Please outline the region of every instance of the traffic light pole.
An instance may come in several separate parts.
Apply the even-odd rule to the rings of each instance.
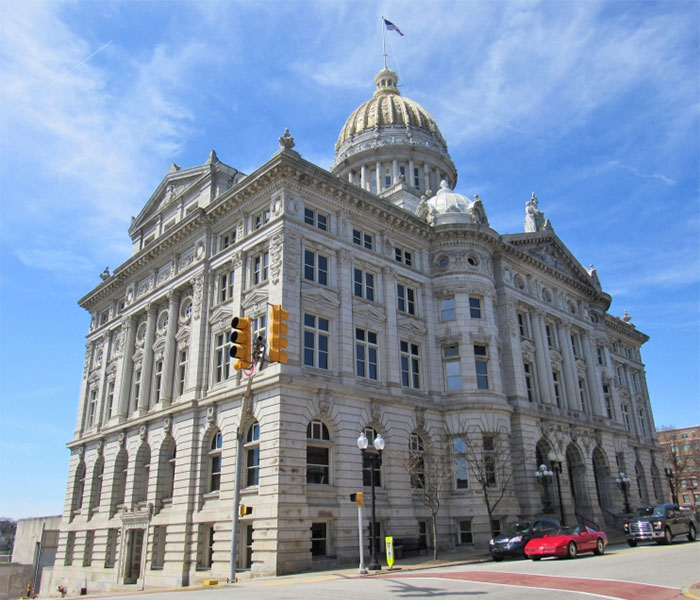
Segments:
[[[236,435],[237,439],[236,466],[234,484],[234,495],[232,515],[232,529],[230,571],[229,582],[236,583],[237,554],[239,514],[239,509],[241,482],[242,456],[244,451],[245,433],[245,416],[248,412],[252,401],[252,387],[253,379],[257,370],[257,368],[248,378],[247,386],[242,398],[241,405],[241,412]],[[261,348],[256,347],[262,342],[257,341],[254,353],[254,357],[260,356],[259,360],[254,359],[256,366],[261,369],[264,359],[264,353]]]

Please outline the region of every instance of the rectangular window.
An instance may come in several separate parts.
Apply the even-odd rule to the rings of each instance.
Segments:
[[[110,528],[107,532],[107,537],[105,553],[105,559],[104,568],[114,568],[116,560],[116,550],[119,530],[115,528]]]
[[[491,522],[491,530],[494,537],[499,536],[500,536],[501,532],[501,519],[492,519]]]
[[[378,357],[377,333],[360,328],[356,328],[355,340],[356,354],[356,376],[373,380],[378,380],[377,355]]]
[[[329,320],[325,318],[306,313],[304,315],[304,365],[327,370],[329,367],[328,359],[329,349]]]
[[[604,398],[606,412],[608,419],[613,419],[614,417],[613,403],[609,385],[603,384],[602,386]]]
[[[597,360],[598,364],[602,366],[606,365],[604,349],[602,346],[597,346],[596,350]]]
[[[420,388],[420,362],[418,345],[401,339],[400,344],[400,358],[402,382],[402,386],[418,389]]]
[[[552,326],[550,324],[546,324],[545,327],[547,342],[548,346],[551,348],[555,347],[555,340]]]
[[[485,390],[489,389],[488,370],[488,348],[484,345],[479,345],[475,344],[473,347],[474,351],[477,382],[477,389]]]
[[[579,337],[577,333],[572,333],[570,337],[571,341],[572,350],[574,357],[578,357],[580,356],[579,345]]]
[[[328,216],[310,208],[305,208],[304,215],[305,223],[312,226],[324,231],[328,231]]]
[[[140,399],[140,391],[141,373],[141,369],[139,368],[134,371],[133,380],[133,405],[132,412],[136,410],[138,407]]]
[[[455,305],[455,301],[454,297],[448,297],[440,300],[440,321],[454,320],[456,318]]]
[[[329,457],[330,451],[328,447],[323,447],[307,444],[307,483],[316,484],[330,484],[329,475]]]
[[[553,371],[552,376],[554,385],[554,389],[555,399],[557,407],[561,408],[562,403],[561,402],[561,396],[560,379],[558,371]]]
[[[311,528],[312,557],[320,557],[327,556],[328,541],[327,538],[327,524],[324,522],[313,522]]]
[[[644,409],[638,409],[638,414],[639,432],[642,437],[647,437],[647,432],[645,412]]]
[[[257,230],[270,221],[270,217],[271,213],[269,207],[254,216],[254,229]]]
[[[353,242],[367,249],[372,250],[374,245],[372,240],[374,239],[372,234],[357,229],[353,229]]]
[[[389,188],[392,184],[392,170],[391,166],[385,166],[384,171],[384,186],[385,188]]]
[[[264,343],[267,338],[266,329],[267,315],[260,315],[251,319],[252,343],[253,348],[259,337]]]
[[[412,266],[413,262],[412,257],[412,252],[395,246],[395,260],[404,264],[408,266]]]
[[[87,530],[86,533],[85,544],[83,558],[83,567],[87,567],[91,566],[94,546],[95,530]]]
[[[495,440],[495,435],[483,435],[482,442],[484,465],[485,480],[488,486],[495,486],[497,482],[496,475],[496,463]]]
[[[356,268],[354,268],[354,295],[357,297],[364,298],[367,300],[374,301],[375,297],[374,293],[375,289],[375,277],[373,273]]]
[[[213,524],[207,523],[200,523],[198,527],[197,554],[197,563],[196,568],[199,570],[206,570],[211,569],[213,561],[214,537],[214,528]]]
[[[457,489],[468,489],[469,485],[468,480],[468,467],[466,455],[467,453],[467,449],[466,438],[462,437],[454,437],[452,447],[454,464],[455,478],[455,484]]]
[[[371,461],[371,455],[375,450],[369,450],[362,454],[363,464],[363,487],[370,487],[372,484],[372,477],[374,477],[374,482],[375,486],[381,487],[381,467],[375,462]]]
[[[234,271],[229,271],[219,275],[219,302],[224,302],[233,298],[234,276]]]
[[[453,391],[462,389],[461,378],[461,374],[459,354],[459,346],[457,345],[443,347],[443,360],[445,380],[445,387],[447,391]]]
[[[112,417],[114,408],[114,401],[115,381],[109,381],[108,386],[107,398],[106,407],[106,419],[108,420]]]
[[[624,387],[626,384],[626,379],[624,369],[622,366],[617,366],[616,369],[616,382],[619,387]]]
[[[93,426],[95,422],[95,418],[97,406],[97,389],[90,390],[88,406],[87,417],[87,426],[88,428]]]
[[[527,318],[525,314],[521,312],[517,312],[517,319],[518,323],[519,333],[521,337],[528,337]]]
[[[471,520],[460,520],[458,524],[459,528],[458,535],[459,540],[459,544],[472,544],[473,540],[471,524]]]
[[[420,189],[420,172],[418,168],[414,168],[413,171],[413,184],[414,188],[419,189]]]
[[[630,432],[632,431],[631,419],[630,414],[629,407],[626,403],[621,405],[623,420],[624,424],[627,431]]]
[[[531,363],[525,362],[523,363],[525,378],[525,382],[528,399],[529,402],[534,402],[534,392],[533,369]]]
[[[269,252],[265,252],[258,255],[253,258],[253,271],[252,284],[256,285],[268,280],[269,256]]]
[[[235,243],[236,239],[236,234],[235,229],[220,236],[219,251],[223,250],[231,246]]]
[[[370,169],[370,188],[371,192],[376,194],[377,192],[377,173],[376,169],[372,169],[371,171]]]
[[[163,366],[163,360],[157,360],[155,364],[154,389],[154,403],[160,402],[162,390]]]
[[[587,407],[588,403],[587,396],[587,392],[584,380],[582,378],[578,378],[578,383],[580,403],[580,410],[583,412],[587,412]]]
[[[475,319],[482,319],[481,303],[481,299],[476,297],[469,297],[470,318]]]
[[[229,351],[230,347],[227,334],[217,334],[215,338],[215,348],[214,352],[215,358],[215,369],[214,378],[216,383],[219,383],[229,378],[230,374],[230,369],[231,359]]]
[[[307,249],[304,253],[304,278],[309,281],[316,282],[322,285],[328,285],[328,257]]]
[[[397,284],[397,293],[398,305],[397,307],[399,311],[413,315],[415,315],[415,290],[402,284]]]
[[[184,393],[186,382],[187,358],[187,349],[182,349],[178,354],[178,392],[181,397]]]

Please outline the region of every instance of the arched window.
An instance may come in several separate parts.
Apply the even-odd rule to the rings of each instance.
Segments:
[[[176,447],[173,438],[168,435],[163,442],[160,449],[158,462],[159,466],[157,496],[156,506],[160,506],[164,503],[169,503],[172,499],[174,486]]]
[[[208,455],[209,471],[209,479],[208,492],[214,492],[219,491],[221,479],[222,453],[222,444],[223,440],[221,431],[216,431],[213,435],[211,441]]]
[[[72,504],[72,510],[73,514],[79,512],[82,507],[85,484],[86,468],[85,463],[82,459],[76,469],[73,491]]]
[[[148,486],[149,480],[151,454],[149,444],[143,443],[139,448],[136,456],[134,476],[134,487],[132,497],[132,501],[133,505],[147,501]]]
[[[307,483],[330,485],[330,480],[329,474],[330,470],[330,437],[328,429],[322,421],[315,419],[310,421],[307,427],[307,472],[306,479]]]
[[[121,506],[125,504],[126,484],[128,472],[128,455],[126,449],[121,448],[117,455],[115,462],[113,481],[111,505],[110,511],[112,517]]]
[[[103,483],[104,465],[104,460],[102,456],[99,456],[95,462],[93,469],[92,483],[91,487],[90,504],[90,513],[91,513],[100,506]]]
[[[409,439],[409,470],[411,487],[414,489],[420,489],[424,488],[425,482],[425,457],[424,459],[425,450],[423,441],[421,437],[418,433],[412,433]]]
[[[256,486],[259,482],[259,463],[260,459],[259,448],[259,438],[260,432],[259,423],[255,422],[250,427],[247,434],[245,446],[247,473],[246,486]]]
[[[381,486],[381,466],[373,462],[370,455],[376,453],[373,445],[378,433],[373,427],[367,427],[363,430],[368,441],[368,448],[363,453],[363,486],[370,487],[372,484],[372,472],[374,469],[374,482],[375,486]],[[373,470],[373,464],[375,465]]]

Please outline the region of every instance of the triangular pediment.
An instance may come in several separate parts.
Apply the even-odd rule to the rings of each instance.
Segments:
[[[594,270],[590,272],[582,266],[556,235],[551,231],[502,236],[504,241],[549,267],[597,292],[601,291],[600,283]]]
[[[318,307],[327,311],[333,311],[337,309],[340,304],[337,293],[331,290],[327,290],[312,286],[303,285],[301,292],[302,300],[307,307]]]
[[[233,308],[229,305],[218,307],[211,312],[209,318],[209,323],[216,329],[223,327],[228,327],[233,317]],[[220,327],[214,327],[218,323]]]
[[[427,329],[424,324],[408,317],[403,316],[399,316],[397,320],[397,326],[402,332],[407,333],[412,337],[425,335]]]
[[[268,292],[260,290],[255,290],[245,295],[241,302],[241,309],[245,315],[249,315],[260,312],[266,307],[269,297]]]
[[[383,322],[386,320],[385,312],[379,308],[367,303],[355,301],[353,304],[353,312],[355,316],[363,318],[370,322],[374,321]]]

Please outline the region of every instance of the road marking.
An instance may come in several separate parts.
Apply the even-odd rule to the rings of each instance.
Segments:
[[[622,600],[670,600],[679,595],[681,589],[641,583],[603,579],[594,579],[538,575],[501,572],[488,572],[464,571],[463,572],[431,573],[429,577],[437,577],[534,588],[587,593]],[[398,578],[426,576],[417,573],[413,574],[407,574],[393,576]]]

